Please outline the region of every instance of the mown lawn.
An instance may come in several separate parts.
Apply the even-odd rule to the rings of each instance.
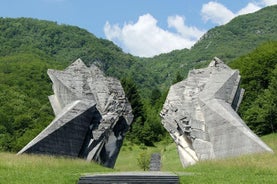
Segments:
[[[168,171],[173,172],[179,175],[181,183],[239,183],[277,183],[277,134],[270,134],[261,138],[274,150],[274,154],[267,153],[263,154],[258,154],[243,156],[236,158],[212,161],[199,162],[198,164],[186,168],[182,168],[177,153],[176,147],[173,142],[168,144],[162,143],[157,144],[156,147],[148,147],[135,145],[127,142],[123,146],[114,169],[108,169],[93,163],[78,159],[61,158],[44,156],[26,155],[20,155],[18,156],[12,153],[0,153],[0,183],[6,184],[33,184],[31,183],[42,184],[48,183],[55,184],[61,184],[76,183],[79,177],[84,174],[89,173],[115,172],[120,171],[142,171],[142,170],[137,163],[140,153],[145,152],[149,154],[157,152],[161,153],[162,157],[162,171]]]

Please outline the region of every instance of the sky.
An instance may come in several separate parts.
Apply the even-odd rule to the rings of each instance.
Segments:
[[[186,48],[190,48],[210,29],[216,26],[223,25],[227,23],[236,16],[254,12],[264,7],[277,4],[277,0],[179,0],[83,0],[0,0],[0,17],[10,17],[14,18],[21,17],[28,17],[40,19],[54,21],[60,24],[74,25],[85,29],[100,38],[108,39],[123,49],[124,52],[137,56],[144,57],[152,57],[161,53],[167,53],[173,50]]]

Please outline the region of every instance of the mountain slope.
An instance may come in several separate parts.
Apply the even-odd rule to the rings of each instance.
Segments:
[[[76,59],[80,58],[89,65],[91,63],[97,63],[106,74],[121,78],[127,76],[132,76],[139,87],[144,96],[149,96],[152,89],[157,88],[164,90],[168,88],[179,72],[184,77],[189,69],[193,68],[197,65],[210,61],[215,55],[227,62],[251,51],[263,42],[270,40],[277,40],[277,6],[271,6],[251,14],[239,16],[228,23],[228,24],[211,29],[190,49],[177,50],[167,54],[162,54],[153,58],[138,58],[122,52],[122,50],[111,42],[103,39],[99,39],[85,30],[77,27],[65,25],[60,25],[54,22],[23,18],[16,19],[0,18],[0,56],[4,56],[25,51],[41,53],[67,65]]]
[[[274,39],[277,40],[277,6],[271,6],[273,7],[268,7],[261,10],[252,14],[242,15],[235,18],[227,24],[216,28],[212,29],[205,34],[199,42],[195,44],[193,48],[191,49],[192,53],[202,51],[202,58],[198,58],[198,60],[206,60],[215,55],[227,61],[228,62],[233,59],[245,54],[252,50],[263,42]]]
[[[210,61],[214,56],[216,56],[228,63],[232,60],[249,52],[254,49],[259,45],[264,42],[272,40],[277,40],[277,5],[275,6],[267,7],[257,12],[250,14],[240,16],[235,18],[226,25],[216,27],[208,31],[190,50],[186,49],[176,51],[166,54],[162,54],[153,58],[148,59],[144,59],[144,65],[152,75],[149,76],[157,78],[157,85],[167,88],[175,77],[178,72],[185,76],[188,70],[200,64]]]
[[[52,94],[51,89],[51,82],[46,73],[48,68],[63,68],[60,64],[54,61],[49,60],[49,58],[45,58],[33,53],[18,53],[11,56],[0,57],[0,150],[17,151],[34,137],[45,127],[50,123],[53,118],[53,113],[47,97]]]
[[[123,53],[122,50],[111,42],[107,40],[97,38],[92,34],[83,29],[74,26],[60,25],[54,22],[40,20],[28,18],[20,18],[16,19],[8,18],[0,18],[0,56],[6,56],[21,52],[37,52],[67,65],[78,58],[80,58],[85,61],[88,65],[93,62],[96,62],[104,71],[117,77],[123,72],[127,70],[129,65],[131,65],[134,61],[134,57],[130,55]]]

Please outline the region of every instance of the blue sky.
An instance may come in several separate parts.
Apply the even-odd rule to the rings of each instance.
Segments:
[[[119,46],[126,52],[139,56],[147,57],[151,57],[158,54],[169,52],[175,49],[189,48],[209,29],[215,26],[224,24],[228,22],[233,18],[239,15],[254,12],[266,6],[277,4],[277,0],[186,0],[98,0],[100,1],[92,0],[0,0],[0,17],[29,17],[47,20],[55,21],[62,24],[74,25],[85,29],[92,33],[98,37],[109,39]]]

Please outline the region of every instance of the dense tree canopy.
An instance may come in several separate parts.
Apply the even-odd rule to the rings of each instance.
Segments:
[[[61,67],[59,63],[42,58],[35,54],[16,54],[12,56],[1,57],[0,60],[0,150],[18,151],[22,146],[30,141],[30,139],[37,135],[44,127],[50,123],[53,118],[53,113],[47,98],[51,93],[51,83],[46,73],[48,68],[57,68]]]
[[[244,98],[239,111],[242,117],[246,122],[250,128],[256,132],[257,134],[262,135],[273,132],[277,131],[277,97],[276,93],[277,89],[277,42],[269,42],[262,45],[256,49],[252,52],[230,63],[231,67],[239,69],[242,76],[242,86],[245,90]]]

